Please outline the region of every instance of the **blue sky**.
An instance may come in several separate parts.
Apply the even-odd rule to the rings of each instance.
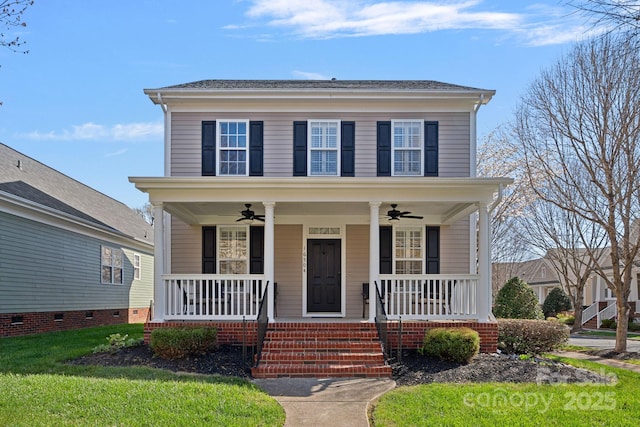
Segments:
[[[560,0],[543,0],[538,2],[463,0],[389,1],[367,0],[236,0],[222,1],[139,0],[36,0],[23,17],[29,26],[20,29],[20,38],[27,41],[28,55],[0,51],[0,141],[132,207],[142,206],[148,198],[128,182],[128,176],[161,176],[163,172],[162,110],[151,103],[141,90],[206,79],[424,79],[497,90],[496,97],[479,111],[479,140],[499,124],[509,121],[520,96],[542,69],[549,66],[576,41],[588,36],[589,26]]]

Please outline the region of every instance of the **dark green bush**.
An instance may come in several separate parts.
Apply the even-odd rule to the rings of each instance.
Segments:
[[[535,355],[554,350],[568,342],[570,329],[565,325],[557,321],[536,320],[524,319],[498,319],[498,348],[506,353]]]
[[[422,347],[418,350],[420,354],[425,355],[459,363],[468,363],[479,351],[480,341],[478,332],[470,328],[463,327],[459,328],[434,328],[426,331]]]
[[[198,355],[215,350],[217,343],[217,329],[213,327],[189,327],[171,328],[157,328],[152,331],[150,342],[150,347],[155,355],[162,358],[171,360],[183,358],[192,355]]]
[[[571,303],[570,299],[563,290],[562,288],[558,287],[552,289],[545,299],[542,308],[545,317],[555,316],[559,313],[570,310],[571,308]]]
[[[630,320],[628,324],[628,330],[631,331],[635,332],[640,331],[640,324]]]
[[[603,319],[600,326],[601,328],[616,329],[617,325],[616,321],[612,318],[613,319]]]
[[[539,306],[537,297],[532,289],[528,284],[517,277],[514,277],[505,283],[496,296],[495,306],[493,311],[496,318],[525,319],[542,319],[542,312]]]

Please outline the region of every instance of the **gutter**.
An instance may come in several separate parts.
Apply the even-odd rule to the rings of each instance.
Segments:
[[[474,109],[474,113],[477,113],[479,109],[483,104],[484,106],[484,101],[485,97],[484,93],[481,93],[479,96],[478,102],[475,104]]]
[[[503,194],[504,184],[500,183],[498,187],[498,196],[491,204],[488,209],[490,215],[493,211],[502,200],[503,198]]]
[[[162,96],[160,92],[157,92],[157,98],[158,102],[162,109],[165,114],[167,113],[167,106],[164,102],[162,98]]]

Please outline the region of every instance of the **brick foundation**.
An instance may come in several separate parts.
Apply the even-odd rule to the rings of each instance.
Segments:
[[[149,313],[149,307],[144,308],[121,308],[97,310],[63,311],[41,312],[11,313],[0,313],[0,337],[18,336],[49,332],[79,329],[90,327],[130,323],[142,323],[147,320]]]
[[[480,323],[476,322],[456,321],[447,322],[437,321],[426,322],[414,321],[403,321],[402,326],[402,347],[406,349],[416,349],[421,346],[426,329],[437,327],[468,327],[477,331],[480,336],[480,353],[493,353],[497,352],[498,327],[496,322]],[[242,345],[243,333],[243,323],[236,321],[191,322],[185,321],[170,321],[154,323],[149,322],[144,325],[144,340],[148,345],[152,329],[163,327],[202,326],[200,325],[215,326],[218,330],[218,342],[222,344],[229,344]],[[389,346],[394,350],[398,348],[398,322],[389,322],[388,327],[388,336]],[[256,345],[257,327],[253,320],[246,323],[247,332],[246,345]],[[303,325],[313,329],[317,323],[300,323],[297,325]]]

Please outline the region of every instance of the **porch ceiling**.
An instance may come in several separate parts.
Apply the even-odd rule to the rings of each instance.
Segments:
[[[513,181],[508,178],[336,178],[313,178],[309,177],[281,178],[253,177],[169,177],[159,178],[131,177],[130,181],[140,190],[149,194],[149,200],[154,205],[162,204],[164,210],[190,224],[230,223],[238,219],[245,203],[251,203],[256,214],[264,214],[263,202],[274,202],[276,223],[300,222],[302,216],[307,220],[340,221],[346,219],[360,223],[368,223],[370,202],[380,202],[381,224],[386,220],[386,213],[392,203],[397,203],[400,210],[410,211],[415,215],[424,216],[424,220],[402,219],[403,224],[420,223],[445,224],[454,222],[477,210],[477,203],[491,203],[500,187],[508,185]]]

